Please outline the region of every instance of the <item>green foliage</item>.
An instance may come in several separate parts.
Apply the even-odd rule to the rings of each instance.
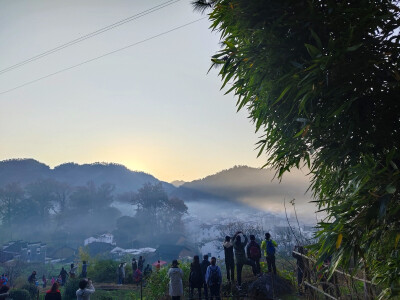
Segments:
[[[71,194],[70,199],[70,206],[79,210],[85,210],[83,211],[94,210],[94,211],[108,207],[112,203],[113,199],[113,193],[115,186],[109,183],[104,183],[97,188],[93,181],[89,181],[85,186],[80,186],[76,187],[75,191]]]
[[[37,289],[36,285],[30,284],[26,284],[24,285],[23,285],[21,289],[24,290],[28,291],[29,294],[32,299],[36,297],[38,293],[38,287]]]
[[[114,261],[110,259],[102,259],[98,256],[94,257],[91,257],[88,251],[87,247],[79,247],[79,257],[80,261],[86,261],[88,265],[87,270],[88,277],[89,277],[95,282],[116,282],[118,276],[117,271],[119,262]],[[131,268],[127,267],[125,271],[125,283],[132,283],[132,273]],[[130,257],[124,257],[121,261],[130,261]],[[80,267],[80,273],[81,271],[81,266]]]
[[[131,229],[134,228],[138,228],[140,224],[139,220],[137,218],[133,217],[125,216],[121,216],[123,217],[118,218],[116,222],[116,229],[112,232],[114,236],[114,238],[117,244],[121,247],[127,247],[127,248],[132,245],[132,241],[136,238],[139,232]]]
[[[116,282],[117,278],[117,276],[118,262],[111,260],[98,260],[91,266],[90,270],[90,274],[88,270],[88,273],[90,278],[95,282]]]
[[[186,213],[188,208],[181,199],[168,196],[161,183],[152,184],[148,183],[142,186],[132,198],[132,204],[137,206],[135,217],[141,225],[142,239],[143,235],[153,239],[156,234],[168,233],[182,231],[183,229],[182,217]]]
[[[1,223],[0,240],[4,241],[21,239],[28,240],[33,236],[38,240],[48,240],[48,246],[54,246],[59,247],[60,243],[64,244],[66,240],[72,245],[91,235],[106,230],[113,226],[116,219],[120,214],[117,208],[110,206],[114,197],[114,185],[107,183],[96,186],[92,181],[83,186],[70,187],[66,182],[59,182],[53,179],[39,179],[23,186],[18,183],[10,183],[0,187],[0,217]],[[85,226],[76,226],[84,215],[87,222]],[[64,230],[54,230],[62,226]],[[37,223],[43,226],[31,226]],[[101,218],[101,223],[95,222]]]
[[[0,189],[0,215],[2,222],[2,224],[8,227],[14,222],[18,214],[18,205],[24,196],[24,192],[20,184],[16,183],[10,183]]]
[[[116,299],[121,300],[129,300],[140,299],[140,295],[131,291],[118,290],[116,291],[108,291],[96,290],[96,292],[92,295],[90,296],[91,300],[112,300]]]
[[[221,33],[222,49],[212,57],[212,65],[220,68],[223,89],[230,82],[228,93],[236,94],[238,109],[247,108],[257,130],[264,133],[258,143],[259,155],[268,154],[267,165],[276,169],[279,178],[292,168],[306,165],[311,170],[312,180],[310,187],[320,209],[325,211],[329,217],[319,224],[318,243],[313,249],[318,256],[320,264],[328,256],[332,256],[331,272],[338,266],[346,268],[355,267],[364,271],[377,283],[387,287],[387,295],[395,295],[400,290],[400,259],[397,245],[400,225],[400,154],[399,150],[400,132],[400,71],[400,45],[399,30],[400,12],[397,1],[332,1],[212,0],[208,2],[203,0],[195,2],[195,7],[201,10],[211,7],[209,18],[212,23],[211,28]]]
[[[104,291],[97,291],[95,296],[94,294],[93,297],[94,298],[95,298],[99,300],[112,300],[114,299],[112,294],[110,292]]]
[[[84,260],[88,264],[88,268],[95,262],[90,255],[88,248],[89,247],[79,247],[78,252],[79,260],[83,262]],[[82,265],[80,265],[80,274],[82,271]]]
[[[80,279],[76,278],[73,279],[69,278],[66,283],[64,289],[65,287],[63,299],[64,298],[67,300],[77,299],[76,298],[76,292],[79,288],[79,283]]]
[[[168,290],[168,285],[169,279],[167,275],[168,269],[169,268],[162,268],[157,272],[153,272],[148,280],[147,286],[144,290],[145,297],[149,299],[160,299],[167,294]]]
[[[169,279],[167,274],[169,269],[168,266],[160,269],[158,272],[154,271],[151,275],[147,282],[147,285],[144,291],[145,298],[150,300],[163,299],[168,295],[168,289]],[[185,294],[187,294],[189,290],[189,286],[188,285],[189,281],[190,269],[190,263],[186,262],[187,263],[180,263],[179,267],[183,270],[184,274],[183,283]]]
[[[28,291],[24,289],[14,289],[10,291],[9,299],[10,298],[14,300],[30,300],[32,299]]]

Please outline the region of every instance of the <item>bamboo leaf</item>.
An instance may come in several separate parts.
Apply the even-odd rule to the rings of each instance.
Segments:
[[[336,249],[339,249],[340,245],[341,246],[343,235],[340,233],[337,238],[336,243]]]
[[[291,88],[291,84],[290,86],[288,86],[284,89],[280,95],[275,101],[272,105],[274,105],[282,99],[285,95]]]
[[[361,44],[357,44],[359,45],[355,45],[347,48],[346,51],[349,52],[355,51],[361,47],[363,45]]]
[[[394,194],[396,191],[396,187],[390,184],[387,186],[386,187],[386,192],[390,194]]]
[[[317,55],[321,53],[319,49],[316,47],[310,44],[307,44],[306,42],[305,46],[308,52],[312,58],[316,57]]]
[[[321,39],[320,39],[313,29],[310,29],[312,37],[313,37],[316,42],[319,49],[322,49],[323,48],[322,45]]]

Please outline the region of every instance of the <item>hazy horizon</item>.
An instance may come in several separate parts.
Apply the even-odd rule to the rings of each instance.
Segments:
[[[254,134],[254,124],[249,120],[246,108],[237,113],[236,98],[220,90],[221,82],[216,69],[210,69],[212,55],[220,49],[219,33],[209,31],[210,22],[205,19],[135,46],[9,92],[1,93],[25,83],[143,40],[204,17],[194,11],[190,1],[180,1],[99,35],[5,73],[1,70],[36,55],[126,18],[166,2],[160,1],[97,0],[58,2],[48,0],[32,1],[5,1],[0,14],[0,37],[7,42],[0,45],[0,141],[0,160],[16,158],[32,158],[53,168],[64,163],[90,164],[97,162],[119,163],[131,170],[148,173],[165,182],[181,181],[192,182],[240,164],[258,169],[268,160],[263,154],[257,160],[256,144],[261,133]],[[256,195],[250,200],[244,195],[241,200],[266,210],[263,198]],[[303,174],[298,179],[307,187],[307,180]],[[280,199],[274,197],[274,204]]]
[[[212,70],[207,74],[211,63],[210,58],[219,48],[219,35],[209,30],[210,23],[205,19],[136,46],[23,87],[1,95],[1,93],[25,83],[80,63],[87,60],[143,40],[205,16],[194,12],[190,1],[179,1],[164,8],[38,60],[5,73],[0,73],[0,159],[32,157],[53,167],[64,162],[91,163],[101,161],[120,163],[132,169],[150,173],[165,181],[181,180],[188,181],[237,165],[263,166],[265,158],[257,160],[255,148],[257,136],[245,110],[236,113],[235,98],[220,91],[221,81],[217,74],[219,70]],[[19,1],[5,1],[0,12],[0,37],[7,42],[0,45],[0,71],[43,52],[165,2],[161,1],[96,0],[63,2],[46,0],[34,1],[23,0]]]
[[[178,178],[177,179],[173,178],[172,180],[168,181],[160,177],[156,174],[149,172],[145,170],[137,169],[130,168],[129,166],[122,163],[119,163],[115,161],[97,161],[85,162],[65,161],[58,163],[54,164],[50,164],[46,162],[33,157],[14,157],[10,158],[4,158],[0,159],[0,163],[2,162],[16,160],[33,160],[43,164],[47,166],[52,170],[55,168],[65,164],[71,163],[81,165],[104,164],[117,164],[125,167],[129,170],[135,172],[142,172],[151,175],[155,177],[161,181],[167,182],[172,184],[174,182],[184,183],[188,183],[194,181],[203,179],[209,176],[220,172],[226,170],[230,169],[237,166],[243,166],[263,170],[256,166],[253,166],[240,164],[236,164],[229,166],[226,168],[217,170],[213,173],[208,173],[201,177],[195,177],[191,179],[187,180],[183,180]]]

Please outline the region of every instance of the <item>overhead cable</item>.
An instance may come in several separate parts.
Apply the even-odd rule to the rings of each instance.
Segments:
[[[83,65],[96,60],[103,58],[107,56],[121,51],[126,49],[146,42],[167,34],[190,25],[207,18],[208,17],[203,17],[198,19],[171,29],[163,32],[159,34],[153,36],[134,43],[118,49],[112,51],[96,57],[82,62],[78,64],[74,65],[58,71],[44,76],[31,81],[25,83],[10,89],[0,92],[0,95],[2,95],[23,87],[37,82],[61,73]]]
[[[165,2],[151,8],[129,17],[92,32],[75,39],[56,47],[41,53],[30,58],[15,64],[4,69],[0,70],[0,75],[20,67],[24,65],[37,60],[66,48],[93,37],[120,26],[127,23],[135,20],[166,7],[182,0],[170,0]]]

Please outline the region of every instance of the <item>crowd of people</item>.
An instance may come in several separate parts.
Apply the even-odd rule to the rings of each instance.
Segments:
[[[265,233],[265,237],[260,244],[256,242],[256,238],[253,234],[248,237],[242,232],[238,231],[232,236],[226,236],[222,246],[224,250],[227,281],[229,285],[235,282],[235,269],[236,267],[237,289],[240,290],[242,283],[242,271],[244,265],[249,265],[252,269],[254,276],[261,276],[261,271],[260,260],[264,256],[268,266],[268,271],[276,275],[275,255],[277,244],[271,237],[270,233]],[[209,255],[204,255],[201,263],[199,255],[195,255],[190,266],[189,284],[190,298],[194,299],[195,290],[199,299],[201,299],[204,292],[204,299],[220,299],[220,293],[222,282],[222,273],[215,256],[209,260]],[[63,266],[57,278],[51,277],[51,287],[46,293],[45,300],[57,300],[61,299],[60,286],[64,286],[68,278],[77,278],[78,266],[72,263],[68,272]],[[179,300],[183,295],[183,272],[177,260],[173,260],[167,274],[169,278],[169,294],[173,300]],[[133,258],[131,263],[133,279],[137,286],[140,284],[152,274],[152,268],[150,264],[145,265],[146,259],[140,256],[139,259]],[[90,295],[94,293],[95,289],[91,280],[87,278],[87,262],[83,260],[79,284],[79,288],[76,292],[77,300],[90,300]],[[119,285],[124,284],[126,274],[125,270],[127,263],[122,261],[118,267],[117,272]],[[0,278],[0,286],[4,292],[8,292],[2,287],[7,287],[8,280],[7,275],[3,274]],[[38,286],[38,281],[36,277],[36,270],[28,278],[29,283]],[[44,289],[47,283],[47,279],[44,274],[42,277],[42,285]],[[159,261],[154,264],[159,272],[162,263]],[[299,273],[299,277],[303,275]]]
[[[148,263],[144,269],[144,265],[146,260],[141,255],[138,260],[138,261],[133,256],[131,264],[132,268],[132,275],[134,283],[138,286],[139,285],[143,282],[143,279],[146,279],[151,275],[152,271],[152,266]],[[117,271],[118,277],[118,284],[120,285],[124,284],[126,274],[125,270],[127,263],[125,262],[121,262],[118,267]]]
[[[275,255],[277,244],[271,237],[269,233],[265,233],[265,239],[261,241],[261,245],[257,243],[254,235],[250,235],[250,243],[247,236],[238,230],[233,237],[226,236],[223,245],[225,257],[226,274],[229,285],[234,282],[235,276],[235,267],[236,265],[237,285],[237,289],[240,290],[242,283],[242,274],[243,266],[247,265],[251,266],[254,276],[261,276],[260,260],[263,253],[268,265],[268,271],[276,275]],[[198,299],[202,299],[202,291],[204,291],[204,298],[212,300],[214,299],[221,300],[220,293],[222,282],[222,273],[220,267],[216,265],[217,260],[212,256],[210,262],[208,255],[204,255],[201,263],[198,255],[193,257],[190,269],[189,281],[190,293],[190,298],[193,299],[195,290],[197,290]],[[183,272],[179,267],[179,262],[174,259],[168,273],[170,279],[169,286],[169,294],[173,300],[179,300],[183,295]]]
[[[51,288],[47,291],[45,296],[45,300],[61,300],[61,293],[59,289],[60,286],[64,286],[68,277],[71,278],[76,278],[76,274],[78,267],[71,263],[69,272],[67,272],[63,266],[57,279],[57,280],[52,276],[51,283]],[[82,272],[80,275],[81,279],[79,282],[79,288],[76,292],[77,300],[90,300],[90,295],[94,293],[95,290],[92,283],[90,279],[86,278],[87,272],[87,263],[83,260],[82,268]],[[36,277],[37,274],[36,271],[32,271],[32,272],[28,278],[28,282],[33,285],[38,286],[39,283]],[[42,277],[43,288],[46,288],[47,279],[44,274]]]
[[[73,262],[70,266],[70,270],[67,272],[63,266],[57,278],[53,276],[51,279],[51,288],[47,291],[45,296],[45,300],[61,300],[61,294],[59,288],[60,286],[64,286],[67,282],[67,278],[77,278],[77,273],[78,267]],[[87,262],[83,260],[82,265],[82,271],[79,276],[81,279],[79,283],[79,288],[76,292],[77,300],[90,300],[90,296],[95,290],[92,283],[90,279],[86,278],[87,276]],[[39,285],[39,281],[36,277],[37,273],[36,271],[32,271],[28,278],[28,283],[37,286]],[[42,279],[42,287],[46,288],[47,283],[47,279],[44,274],[41,279]]]
[[[8,275],[6,274],[2,274],[0,278],[0,299],[6,299],[8,295],[9,287],[9,282]]]
[[[63,266],[58,276],[54,277],[55,276],[51,277],[51,282],[52,288],[55,283],[57,283],[59,287],[60,286],[64,286],[67,280],[67,278],[76,278],[77,274],[78,266],[76,266],[73,262],[70,266],[70,270],[67,272]],[[28,282],[37,286],[39,285],[39,281],[36,277],[37,274],[36,271],[33,271],[28,278]],[[82,261],[82,271],[79,277],[82,278],[86,278],[87,276],[87,265],[86,261]],[[43,274],[41,278],[43,288],[46,288],[48,280],[47,279],[45,275]]]

